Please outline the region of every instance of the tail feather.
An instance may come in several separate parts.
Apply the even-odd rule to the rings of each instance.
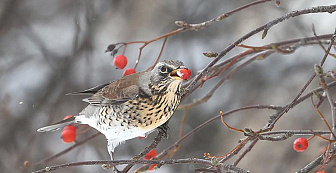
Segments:
[[[71,118],[66,119],[52,125],[46,126],[38,129],[37,132],[46,132],[59,130],[61,128],[68,125],[75,123],[75,117],[71,117]]]

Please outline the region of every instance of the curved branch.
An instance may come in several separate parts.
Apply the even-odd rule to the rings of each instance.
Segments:
[[[206,74],[210,67],[214,66],[217,62],[236,46],[252,36],[262,31],[267,30],[268,30],[273,26],[277,24],[293,17],[295,17],[306,14],[317,13],[321,13],[325,12],[332,13],[336,11],[336,5],[331,5],[329,6],[319,6],[305,9],[301,10],[293,11],[284,15],[284,16],[278,18],[264,25],[259,27],[243,36],[236,41],[232,43],[228,46],[222,51],[221,51],[219,55],[204,68],[192,81],[186,89],[187,92],[191,90],[197,83],[201,78],[203,76]]]

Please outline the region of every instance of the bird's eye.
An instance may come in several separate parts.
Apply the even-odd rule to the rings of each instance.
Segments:
[[[168,68],[164,66],[161,66],[160,68],[160,72],[163,73],[168,73]]]

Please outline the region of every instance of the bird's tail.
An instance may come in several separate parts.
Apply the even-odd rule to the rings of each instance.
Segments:
[[[75,117],[71,117],[71,118],[66,119],[52,125],[46,126],[38,129],[37,132],[46,132],[58,130],[63,127],[71,124],[75,123]]]

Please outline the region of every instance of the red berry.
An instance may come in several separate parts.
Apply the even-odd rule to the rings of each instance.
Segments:
[[[148,153],[144,156],[145,161],[146,160],[149,160],[158,155],[157,154],[157,153],[155,149],[153,149]]]
[[[324,171],[318,171],[315,173],[327,173]]]
[[[123,76],[125,76],[131,74],[136,73],[136,72],[133,68],[129,68],[127,69],[123,72]]]
[[[76,137],[76,127],[73,125],[69,125],[65,127],[64,126],[62,133],[62,138],[65,143],[69,143],[75,141]]]
[[[69,130],[67,131],[72,131],[76,132],[76,127],[73,125],[68,125],[69,126],[65,126],[63,129],[63,131]]]
[[[306,150],[308,147],[308,143],[307,139],[303,138],[298,138],[294,141],[293,146],[294,150],[298,152],[302,152]]]
[[[75,131],[69,130],[64,130],[62,133],[62,138],[65,143],[70,143],[74,141],[75,141],[76,137],[76,135]]]
[[[191,75],[191,71],[188,69],[180,69],[177,71],[177,75],[181,78],[185,80],[189,79]]]
[[[154,170],[154,167],[158,166],[156,165],[158,164],[153,164],[148,168],[149,172],[150,170]]]
[[[72,117],[72,115],[68,115],[64,118],[62,119],[64,120],[68,119]]]
[[[65,126],[63,129],[62,134],[62,138],[65,143],[69,143],[75,141],[76,137],[76,127],[73,125],[67,125],[69,126]],[[68,115],[62,120],[64,120],[68,119],[72,117],[72,115]]]
[[[123,69],[127,64],[127,60],[126,56],[122,55],[117,55],[114,59],[113,64],[114,62],[114,66],[115,66],[119,69]]]

